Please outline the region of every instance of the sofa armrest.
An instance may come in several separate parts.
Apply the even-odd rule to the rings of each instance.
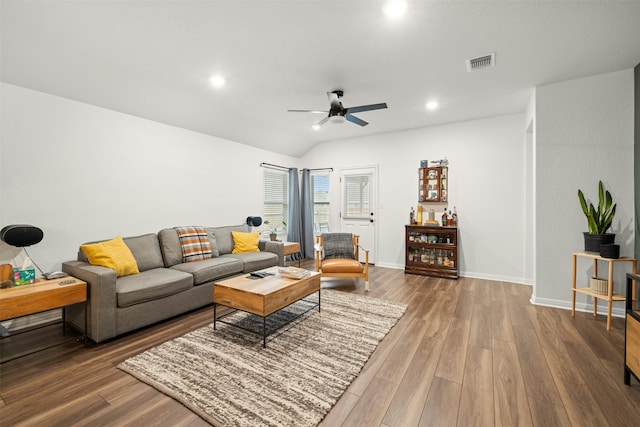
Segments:
[[[117,321],[116,316],[117,303],[116,286],[116,272],[111,269],[99,266],[95,266],[81,261],[62,262],[62,270],[67,273],[87,283],[87,306],[88,310],[86,330],[89,337],[97,343],[116,336]],[[67,311],[68,319],[73,323],[80,326],[84,325],[84,307],[77,305],[70,307]]]
[[[266,240],[259,240],[259,250],[263,251],[275,253],[278,257],[278,266],[285,266],[284,243],[282,242]]]

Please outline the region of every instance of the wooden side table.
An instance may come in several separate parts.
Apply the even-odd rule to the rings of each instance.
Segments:
[[[632,273],[636,273],[637,265],[637,261],[635,258],[623,257],[616,259],[601,257],[598,253],[582,252],[573,252],[572,277],[572,317],[575,317],[575,313],[576,293],[581,293],[593,297],[593,313],[595,318],[597,314],[597,300],[602,299],[606,300],[608,304],[607,321],[607,331],[611,328],[612,303],[615,301],[625,301],[625,295],[613,293],[613,278],[614,264],[627,262],[631,264]],[[578,288],[576,285],[577,257],[589,258],[593,260],[593,276],[598,277],[598,261],[606,261],[608,264],[608,290],[607,294],[600,294],[595,292],[589,287]]]
[[[301,248],[300,243],[296,242],[284,242],[284,252],[285,258],[287,255],[291,255],[297,253],[301,252]],[[298,267],[300,267],[300,257],[298,260]]]
[[[64,307],[78,303],[87,303],[87,283],[71,276],[67,276],[62,278],[50,280],[39,279],[35,284],[16,286],[5,289],[0,289],[0,321],[8,320],[59,308],[63,309],[62,325],[65,325]],[[83,332],[83,338],[86,344],[87,337],[86,335],[87,323],[85,306],[85,328]],[[3,363],[9,360],[2,360]]]

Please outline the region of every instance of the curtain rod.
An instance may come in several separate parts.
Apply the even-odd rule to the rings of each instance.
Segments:
[[[278,168],[286,170],[291,170],[292,168],[287,167],[268,163],[264,162],[263,162],[259,164],[262,167],[269,167]],[[307,169],[310,171],[320,171],[327,170],[331,172],[333,172],[333,168],[329,167],[327,168],[323,168]]]
[[[331,172],[333,172],[333,168],[329,167],[327,168],[321,168],[309,169],[307,170],[314,171],[320,171],[327,170]]]
[[[287,170],[291,170],[291,168],[278,165],[277,165],[264,162],[260,163],[261,168],[262,167],[270,167],[283,169]]]

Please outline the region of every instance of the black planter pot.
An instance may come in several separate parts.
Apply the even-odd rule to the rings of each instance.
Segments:
[[[606,258],[614,259],[618,259],[620,256],[620,246],[616,244],[601,244],[600,247],[600,256]]]
[[[615,240],[615,234],[611,233],[599,234],[592,234],[588,232],[584,232],[585,250],[587,252],[593,252],[600,253],[600,245],[605,244],[613,244]]]

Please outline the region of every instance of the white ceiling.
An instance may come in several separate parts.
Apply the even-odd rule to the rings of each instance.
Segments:
[[[236,0],[224,1],[2,1],[0,12],[1,81],[286,154],[300,157],[321,142],[525,111],[533,87],[633,67],[640,62],[640,1],[449,2],[409,0],[408,14],[399,22],[390,22],[382,13],[383,0],[297,1]],[[319,132],[310,127],[324,116],[316,114],[288,113],[288,109],[328,109],[327,90],[344,89],[344,107],[387,101],[389,109],[359,113],[358,117],[371,123],[367,126],[327,123]],[[495,51],[496,67],[467,73],[464,60]],[[225,75],[228,84],[221,90],[211,88],[209,79],[215,72]],[[424,103],[435,98],[441,103],[438,111],[426,112]]]

